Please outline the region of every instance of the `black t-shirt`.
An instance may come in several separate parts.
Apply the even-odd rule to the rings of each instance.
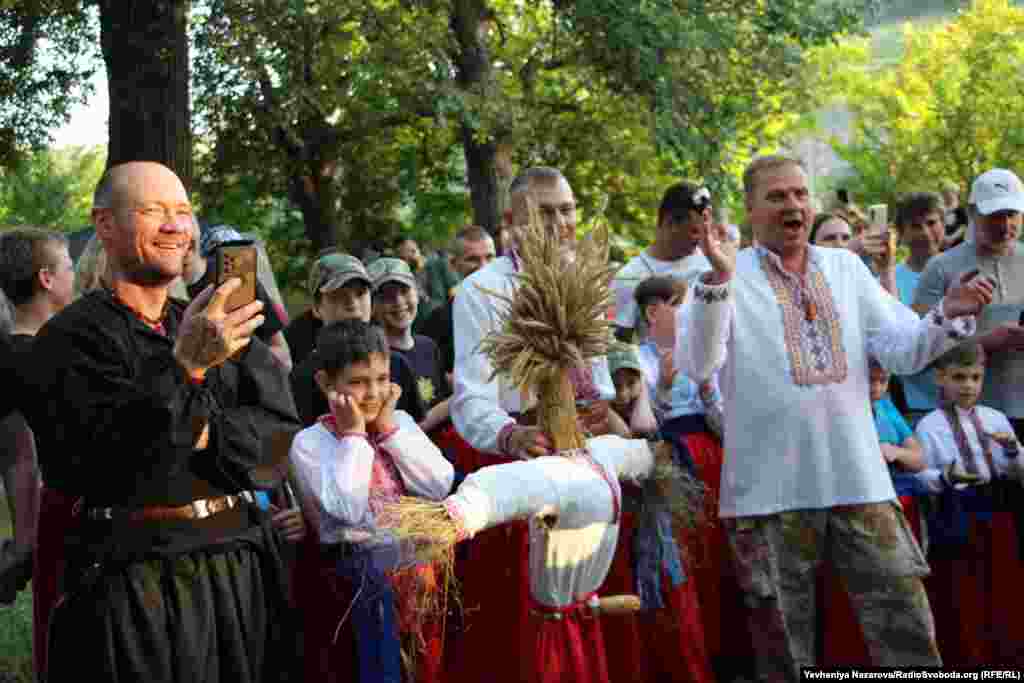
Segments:
[[[452,372],[454,365],[454,332],[452,318],[452,299],[448,298],[444,305],[437,307],[428,317],[422,327],[423,334],[433,340],[438,348],[444,373]]]
[[[285,328],[283,333],[290,350],[295,368],[305,361],[316,347],[317,337],[323,326],[322,321],[315,317],[313,310],[310,309],[293,319],[289,325]]]
[[[29,352],[34,339],[34,335],[18,334],[0,334],[0,385],[2,389],[0,393],[0,420],[11,414],[32,399],[31,387],[25,385],[22,381],[22,376],[26,369],[26,363],[30,362]]]
[[[414,335],[414,346],[408,350],[399,349],[392,347],[392,351],[402,356],[410,367],[415,378],[417,392],[424,406],[428,409],[447,398],[450,394],[438,346],[428,337],[421,335]]]
[[[292,392],[300,419],[304,426],[310,426],[321,416],[330,412],[326,398],[314,379],[318,363],[315,355],[309,354],[305,360],[295,365],[290,377]],[[418,424],[426,414],[416,389],[416,381],[412,371],[401,355],[392,351],[390,358],[390,367],[391,381],[401,388],[402,394],[395,408],[409,414]]]
[[[265,318],[264,323],[256,330],[255,335],[263,341],[269,344],[272,337],[278,332],[284,330],[284,324],[276,309],[274,300],[269,295],[257,278],[256,285],[256,299],[264,302],[263,314]],[[189,297],[194,298],[204,290],[211,282],[211,275],[208,270],[198,281],[187,287]]]

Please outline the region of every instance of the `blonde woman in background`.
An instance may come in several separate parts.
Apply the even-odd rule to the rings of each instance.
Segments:
[[[109,275],[106,253],[102,243],[94,234],[87,244],[75,265],[74,298],[76,299],[91,291],[104,287]],[[188,301],[189,297],[187,290],[182,278],[178,278],[171,286],[169,294],[172,298]],[[197,249],[197,237],[194,236],[191,244],[189,253],[186,257],[186,265],[192,260],[192,255]],[[195,233],[199,233],[197,224]]]

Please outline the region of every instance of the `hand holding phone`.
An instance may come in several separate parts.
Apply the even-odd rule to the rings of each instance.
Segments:
[[[242,307],[256,300],[256,286],[258,257],[255,244],[252,240],[227,241],[214,248],[213,256],[215,263],[215,282],[218,287],[231,278],[238,278],[242,281],[241,285],[231,293],[225,305],[225,311],[230,312]]]

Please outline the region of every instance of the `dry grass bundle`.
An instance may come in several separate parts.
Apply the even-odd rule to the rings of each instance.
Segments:
[[[672,447],[667,441],[660,441],[652,445],[655,456],[655,465],[650,477],[644,483],[644,507],[651,510],[664,509],[668,511],[673,520],[675,527],[680,531],[692,531],[710,522],[705,507],[706,486],[683,468],[674,463],[671,453]]]
[[[608,263],[608,230],[603,221],[576,245],[574,259],[565,258],[558,235],[546,227],[531,203],[529,224],[521,228],[519,239],[520,270],[516,275],[519,285],[511,295],[485,290],[487,294],[504,301],[499,331],[482,340],[478,350],[489,357],[494,368],[494,376],[503,375],[521,392],[533,391],[538,398],[538,426],[553,438],[558,451],[584,447],[584,439],[577,426],[574,389],[568,375],[569,368],[583,366],[589,359],[606,354],[612,335],[606,315],[612,301],[611,282],[614,270]]]
[[[378,518],[378,525],[387,528],[403,545],[404,550],[411,553],[410,561],[417,563],[428,564],[438,562],[443,563],[449,559],[455,546],[460,539],[458,526],[448,513],[443,503],[409,496],[402,496],[396,502],[387,504]]]

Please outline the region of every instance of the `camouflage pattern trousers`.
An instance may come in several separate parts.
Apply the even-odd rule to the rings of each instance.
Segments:
[[[816,603],[815,598],[816,572],[826,557],[834,564],[850,596],[875,666],[940,666],[933,617],[921,578],[929,573],[928,565],[897,501],[810,510],[789,511],[768,515],[722,519],[729,537],[739,581],[750,616],[758,679],[766,681],[799,681],[800,668],[815,665]]]

